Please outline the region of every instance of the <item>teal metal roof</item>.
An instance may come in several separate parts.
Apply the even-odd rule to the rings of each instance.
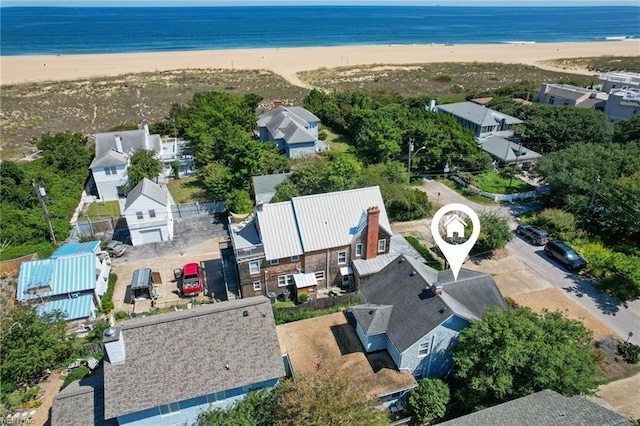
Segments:
[[[91,317],[92,312],[93,300],[93,294],[85,294],[77,297],[66,297],[49,301],[38,305],[38,313],[41,315],[55,310],[59,310],[67,313],[65,320],[67,321]]]
[[[92,242],[78,243],[74,243],[66,244],[60,247],[53,253],[52,258],[56,258],[64,256],[69,256],[90,253],[96,253],[100,246],[100,241],[90,241]]]
[[[45,259],[21,263],[17,292],[17,300],[22,301],[34,299],[41,297],[49,297],[57,295],[76,293],[89,290],[94,290],[96,286],[96,254],[92,252],[69,257],[63,257],[52,259]]]

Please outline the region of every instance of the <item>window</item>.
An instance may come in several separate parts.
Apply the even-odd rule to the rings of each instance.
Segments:
[[[286,276],[284,275],[280,275],[282,276],[278,276],[278,287],[283,287],[287,285],[286,280]]]
[[[149,217],[151,218],[155,218],[156,216],[155,210],[151,209],[150,211],[149,209]]]
[[[419,344],[419,352],[418,356],[421,357],[428,355],[429,351],[429,342],[424,342]]]
[[[161,416],[170,415],[168,414],[176,413],[180,411],[179,406],[177,402],[167,404],[159,407]]]
[[[260,262],[258,261],[253,261],[249,262],[249,272],[251,275],[258,274],[260,271]]]
[[[355,253],[356,257],[358,257],[362,256],[363,252],[363,244],[361,243],[357,244],[356,243],[355,249]]]
[[[253,283],[253,287],[254,291],[260,291],[261,289],[261,285],[260,281],[254,281]]]
[[[210,403],[223,400],[225,399],[225,392],[223,391],[212,394],[209,394],[206,396],[208,404],[209,403]]]
[[[386,240],[384,239],[382,239],[378,241],[378,252],[384,252],[386,249]]]
[[[117,175],[117,171],[115,166],[111,166],[109,167],[105,167],[104,170],[105,174],[108,175]]]
[[[274,259],[270,260],[270,265],[278,265],[279,263],[279,259]]]
[[[346,263],[347,253],[346,251],[340,251],[342,252],[338,252],[338,264],[344,264]]]
[[[294,282],[294,280],[293,275],[288,275],[287,278],[287,284],[293,284]]]
[[[565,100],[563,104],[565,106],[569,106],[570,104],[568,100]]]
[[[139,211],[140,212],[136,212],[136,216],[138,220],[139,218],[139,220],[143,219],[143,212]]]
[[[318,280],[324,279],[325,277],[325,272],[323,271],[317,271],[319,272],[315,272],[315,278]]]
[[[554,104],[555,100],[555,97],[554,96],[550,96],[549,100],[549,104]]]
[[[295,256],[291,256],[291,262],[296,262],[300,260],[300,257],[297,255],[293,255]]]
[[[315,286],[311,286],[309,287],[308,288],[308,292],[315,292]]]

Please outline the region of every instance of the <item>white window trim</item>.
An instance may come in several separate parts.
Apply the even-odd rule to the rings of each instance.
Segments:
[[[357,243],[355,247],[355,256],[357,257],[361,257],[363,254],[363,244],[361,243]]]
[[[249,274],[251,275],[255,275],[260,273],[260,262],[258,261],[250,261],[249,264]],[[252,271],[252,264],[257,264],[257,270]]]
[[[386,249],[386,239],[382,239],[378,240],[378,253],[384,252]]]
[[[277,277],[277,283],[278,287],[285,287],[288,285],[287,282],[287,276],[285,275],[281,275]]]
[[[139,221],[140,220],[144,219],[144,213],[141,211],[137,211],[136,213],[136,217]]]
[[[256,291],[260,291],[261,289],[261,282],[259,281],[254,281],[253,284],[253,290]]]
[[[429,355],[430,351],[430,342],[426,341],[428,342],[423,342],[419,344],[418,351],[418,357],[421,358]],[[425,353],[421,353],[423,349],[427,349]]]
[[[347,252],[345,251],[340,251],[339,253],[338,251],[337,261],[339,265],[347,264]],[[344,260],[342,261],[339,259],[342,257],[341,254],[344,254]]]
[[[291,262],[296,262],[300,260],[300,256],[298,255],[293,255],[295,256],[291,256]]]
[[[316,280],[324,280],[325,278],[325,271],[323,270],[324,271],[319,271],[315,272],[315,276]]]
[[[269,261],[271,266],[278,265],[280,263],[279,259],[272,259]]]

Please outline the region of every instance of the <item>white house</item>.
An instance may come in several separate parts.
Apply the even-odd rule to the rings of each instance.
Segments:
[[[131,241],[134,246],[148,243],[173,240],[173,222],[172,207],[175,203],[167,189],[145,178],[132,189],[127,196],[124,209],[124,213],[131,236]]]
[[[154,151],[160,159],[162,154],[162,147],[160,135],[151,135],[147,126],[145,124],[144,129],[136,130],[102,133],[95,134],[95,143],[96,155],[89,167],[96,187],[98,198],[103,201],[116,201],[125,193],[124,188],[128,183],[128,175],[127,171],[130,156],[137,150],[142,149]]]

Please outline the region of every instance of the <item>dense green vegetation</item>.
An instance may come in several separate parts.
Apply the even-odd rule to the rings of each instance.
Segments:
[[[457,345],[452,349],[455,368],[455,397],[458,404],[468,410],[478,410],[547,389],[551,389],[566,396],[589,394],[595,389],[594,376],[597,370],[591,345],[592,335],[581,321],[568,319],[559,312],[543,311],[540,315],[527,308],[512,308],[505,312],[498,309],[489,311],[482,320],[471,321],[471,326],[460,331]]]
[[[492,254],[494,251],[505,247],[508,242],[513,238],[513,234],[510,228],[506,218],[495,212],[487,211],[479,212],[479,218],[481,226],[481,230],[477,240],[472,249],[470,254],[484,256]]]
[[[443,270],[443,266],[441,262],[434,257],[432,253],[415,238],[410,236],[404,236],[405,240],[423,257],[427,265],[437,270]]]
[[[17,163],[6,161],[0,162],[0,233],[2,240],[7,246],[0,255],[0,259],[9,259],[36,252],[42,257],[48,257],[55,248],[51,241],[48,228],[32,182],[34,179],[38,187],[43,187],[46,191],[44,198],[57,241],[63,240],[68,237],[70,227],[68,219],[76,207],[86,179],[89,172],[87,168],[91,159],[91,153],[86,147],[89,139],[78,133],[63,132],[55,135],[44,134],[34,143],[42,152],[42,158],[28,163]]]
[[[431,378],[426,378],[421,381],[418,387],[411,390],[407,398],[407,414],[414,416],[412,424],[421,425],[440,418],[444,416],[450,399],[450,391],[448,385],[439,379]]]
[[[112,300],[113,293],[117,280],[117,276],[114,272],[110,272],[108,281],[108,285],[107,289],[103,295],[101,301],[101,307],[100,311],[105,314],[109,314],[114,307],[114,304]]]
[[[129,159],[130,164],[127,170],[129,180],[128,185],[129,190],[133,189],[137,184],[145,178],[155,181],[156,177],[162,172],[163,168],[162,162],[156,158],[154,151],[141,149],[135,152]]]

